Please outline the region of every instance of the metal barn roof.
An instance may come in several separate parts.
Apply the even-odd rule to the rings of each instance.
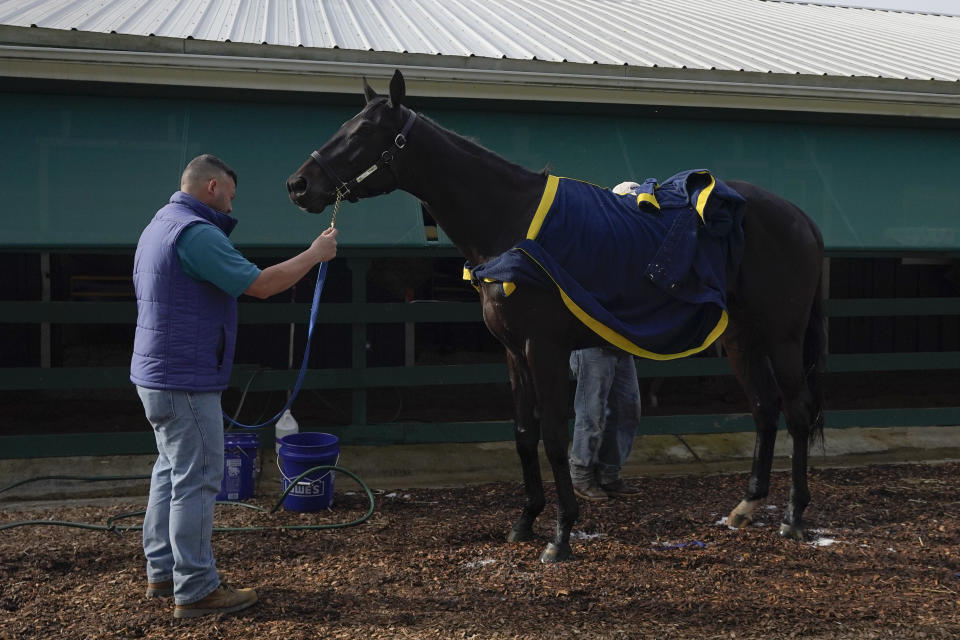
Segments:
[[[831,89],[900,92],[905,86],[869,84],[869,80],[909,81],[908,93],[946,95],[955,101],[960,87],[960,17],[765,0],[539,0],[0,0],[0,56],[16,61],[32,57],[21,49],[39,45],[62,50],[65,61],[76,59],[78,50],[107,50],[144,53],[193,54],[197,60],[178,63],[192,68],[202,62],[201,56],[227,56],[262,59],[415,66],[430,70],[423,79],[456,77],[505,86],[515,81],[504,74],[526,73],[523,83],[582,90],[636,88],[635,77],[670,79],[675,82],[721,80],[728,88],[746,82],[755,88],[776,76],[775,84],[802,85],[812,90],[831,83]],[[306,68],[296,71],[257,61],[258,72],[307,73]],[[313,65],[310,71],[337,75],[338,71]],[[690,93],[699,91],[676,85],[668,90]],[[851,84],[842,79],[868,80],[868,84]],[[154,58],[125,64],[158,63]],[[232,70],[244,65],[236,61],[227,65]]]
[[[67,30],[315,48],[598,64],[843,76],[960,80],[960,18],[956,17],[761,0],[554,0],[548,3],[535,0],[8,0],[0,2],[0,24]]]

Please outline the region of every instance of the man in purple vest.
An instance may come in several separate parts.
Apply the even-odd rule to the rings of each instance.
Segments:
[[[238,221],[229,215],[237,185],[237,174],[219,158],[206,154],[193,159],[183,171],[180,189],[143,230],[136,250],[133,276],[138,305],[138,315],[130,378],[135,385],[155,434],[158,456],[153,471],[143,530],[143,547],[147,562],[147,597],[174,595],[174,617],[182,618],[238,611],[254,604],[258,597],[253,588],[234,589],[221,582],[216,568],[211,541],[215,498],[220,489],[224,463],[221,392],[227,388],[232,366],[237,328],[237,298],[243,293],[263,299],[290,288],[318,263],[334,259],[337,250],[336,229],[327,229],[300,255],[262,270],[241,256],[228,237]]]

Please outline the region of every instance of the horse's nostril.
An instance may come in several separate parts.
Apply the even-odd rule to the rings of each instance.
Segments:
[[[290,193],[301,194],[305,192],[307,188],[307,183],[306,179],[302,176],[298,176],[297,178],[292,180],[288,180],[287,185],[288,190]]]

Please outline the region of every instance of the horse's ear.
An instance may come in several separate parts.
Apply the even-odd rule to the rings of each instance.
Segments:
[[[390,84],[390,105],[394,107],[403,104],[405,97],[405,82],[402,74],[398,68],[392,78]]]
[[[363,89],[366,101],[368,103],[375,99],[378,95],[367,82],[365,76],[363,79]]]

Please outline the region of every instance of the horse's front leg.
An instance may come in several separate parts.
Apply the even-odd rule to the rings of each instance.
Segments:
[[[540,556],[541,563],[549,563],[563,561],[573,556],[569,540],[572,528],[579,516],[579,508],[574,492],[570,474],[568,456],[569,435],[567,419],[568,366],[569,352],[550,343],[539,348],[528,346],[527,357],[535,386],[540,420],[540,428],[545,452],[553,472],[558,499],[558,507],[555,537]]]
[[[545,507],[545,500],[537,447],[540,434],[540,424],[535,412],[535,403],[536,397],[529,369],[515,354],[507,349],[507,360],[511,387],[515,410],[515,439],[517,451],[521,462],[526,500],[521,516],[514,524],[508,536],[508,542],[528,541],[534,539],[533,523]]]

